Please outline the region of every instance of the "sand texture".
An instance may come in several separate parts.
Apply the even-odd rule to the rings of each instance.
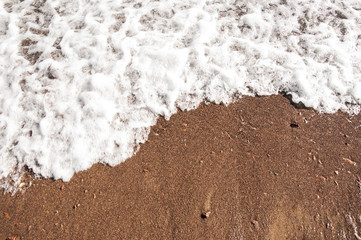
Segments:
[[[33,180],[32,185],[28,186],[31,176],[24,178],[23,193],[0,195],[0,239],[221,239],[361,239],[361,178],[360,173],[361,131],[361,115],[353,116],[342,113],[330,114],[319,114],[313,110],[296,108],[282,95],[266,97],[246,97],[228,106],[204,104],[194,111],[178,112],[168,121],[160,119],[152,129],[148,140],[134,157],[113,168],[98,164],[86,171],[75,174],[70,182],[53,181],[48,179]]]

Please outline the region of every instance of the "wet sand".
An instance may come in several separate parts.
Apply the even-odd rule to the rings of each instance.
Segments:
[[[156,126],[152,127],[148,142],[142,145],[136,156],[113,168],[98,164],[86,171],[77,174],[67,183],[45,179],[32,180],[32,184],[29,188],[30,176],[24,178],[23,193],[11,194],[0,194],[0,239],[196,239],[361,239],[361,115],[351,116],[343,113],[331,114],[318,114],[313,110],[296,108],[284,97],[280,95],[267,97],[246,97],[228,106],[204,104],[194,111],[180,112],[167,121],[160,118]]]

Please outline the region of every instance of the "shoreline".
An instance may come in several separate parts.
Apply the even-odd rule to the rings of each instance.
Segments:
[[[112,167],[96,164],[88,170],[75,174],[70,182],[55,181],[48,179],[36,179],[24,193],[0,194],[0,240],[15,236],[19,239],[164,239],[303,239],[338,239],[342,237],[355,238],[361,236],[360,202],[361,192],[361,134],[360,130],[361,114],[353,116],[338,112],[334,114],[320,114],[310,109],[296,109],[284,96],[245,97],[227,106],[211,104],[203,104],[195,110],[177,113],[168,121],[161,118],[151,129],[147,143],[141,145],[137,154],[118,166]]]

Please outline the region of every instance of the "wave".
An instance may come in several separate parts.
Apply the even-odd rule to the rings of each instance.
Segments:
[[[354,114],[359,114],[361,101],[361,1],[300,0],[196,1],[130,1],[70,0],[27,0],[23,1],[1,1],[0,6],[0,167],[1,187],[8,191],[16,191],[26,168],[38,176],[69,181],[75,172],[85,170],[97,162],[115,166],[135,154],[140,144],[146,141],[150,127],[156,123],[158,116],[163,116],[167,119],[179,109],[188,110],[196,108],[203,100],[227,104],[245,95],[269,95],[284,92],[291,95],[293,101],[326,113],[333,113],[339,110]]]

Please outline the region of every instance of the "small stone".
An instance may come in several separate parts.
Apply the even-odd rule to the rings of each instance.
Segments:
[[[201,218],[205,219],[210,217],[211,212],[209,211],[205,211],[207,212],[203,212],[201,215]]]
[[[10,214],[8,212],[4,212],[4,216],[9,219],[10,219]]]
[[[259,225],[258,221],[254,220],[251,221],[251,222],[257,232],[259,229]]]
[[[319,176],[315,179],[319,181],[319,180],[324,181],[326,180],[326,178],[322,176]]]
[[[19,239],[15,236],[11,236],[6,239],[10,240],[15,240]]]
[[[336,170],[334,173],[337,175],[340,173]]]
[[[355,162],[348,158],[343,158],[343,160],[347,163],[351,165],[356,166],[356,162]]]

